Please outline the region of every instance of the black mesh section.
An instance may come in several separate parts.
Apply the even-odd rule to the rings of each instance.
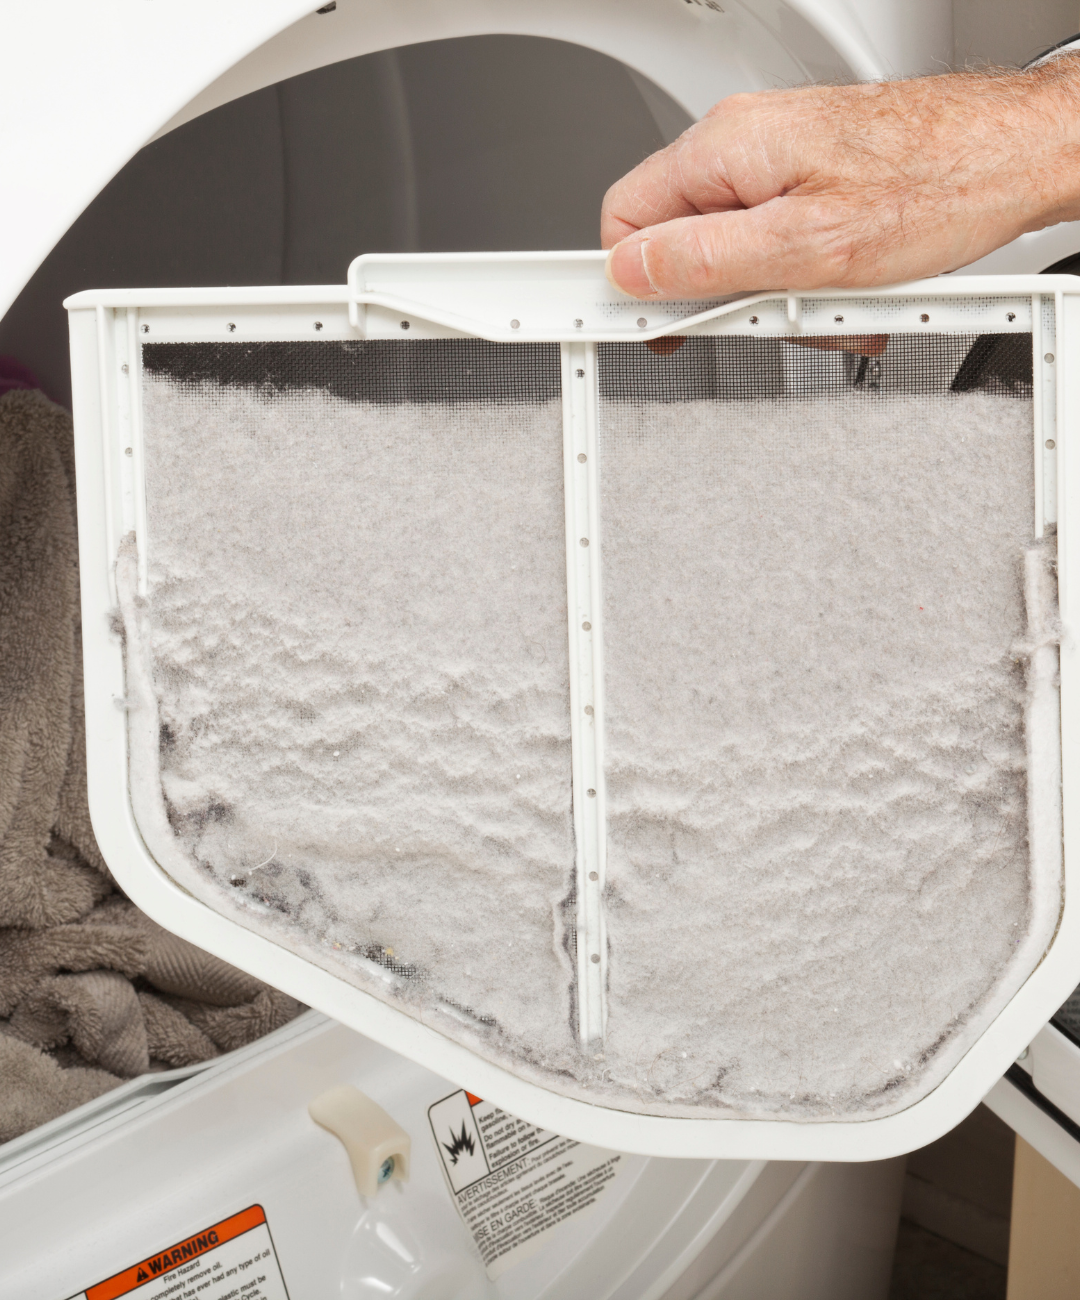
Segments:
[[[703,400],[752,400],[783,395],[783,343],[777,339],[758,339],[734,336],[667,338],[652,342],[602,343],[597,346],[600,398],[617,401],[673,402]]]
[[[953,391],[962,392],[988,388],[998,392],[1003,387],[1015,395],[1030,395],[1033,379],[1032,341],[1030,335],[999,334],[978,336],[957,373],[952,386]]]
[[[208,381],[227,386],[249,388],[276,394],[292,390],[316,390],[347,401],[391,405],[407,403],[454,404],[468,403],[534,405],[559,398],[561,388],[558,344],[536,343],[506,344],[470,339],[424,340],[154,343],[142,345],[144,371],[190,385]]]
[[[979,391],[1027,399],[1032,395],[1032,335],[1021,333],[980,335],[905,334],[787,339],[738,336],[670,337],[653,341],[600,344],[598,350],[600,398],[618,402],[738,401],[858,395],[867,397],[941,394]]]
[[[1077,988],[1052,1018],[1052,1023],[1080,1046],[1080,988]]]

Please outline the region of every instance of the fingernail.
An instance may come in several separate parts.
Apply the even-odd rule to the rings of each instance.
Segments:
[[[655,296],[656,291],[647,274],[644,259],[644,246],[647,240],[632,236],[613,247],[606,262],[606,275],[613,286],[625,293],[639,298]]]

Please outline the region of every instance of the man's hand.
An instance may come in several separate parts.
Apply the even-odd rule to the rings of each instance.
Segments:
[[[1080,56],[1068,55],[1032,71],[1017,73],[959,73],[897,82],[736,95],[722,101],[672,145],[646,160],[609,190],[603,205],[601,236],[610,254],[607,274],[618,287],[637,297],[702,297],[738,291],[870,286],[929,276],[968,264],[1025,232],[1080,216]]]

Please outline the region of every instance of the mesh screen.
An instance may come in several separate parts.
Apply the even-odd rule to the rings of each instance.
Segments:
[[[408,1005],[449,1013],[484,1033],[512,1032],[519,1049],[556,1057],[571,1050],[572,953],[556,942],[573,868],[559,349],[450,340],[379,343],[156,344],[143,347],[150,640],[161,721],[160,782],[174,835],[188,862],[184,884],[317,961],[342,963],[353,980],[376,967]]]
[[[736,336],[666,338],[647,343],[630,342],[599,345],[601,399],[619,402],[743,401],[849,395],[870,398],[893,395],[983,391],[1024,399],[1032,394],[1031,334],[971,335],[890,335],[805,339],[758,339]]]
[[[217,343],[159,343],[142,345],[143,366],[147,372],[183,384],[207,382],[220,387],[250,389],[269,395],[314,390],[347,401],[390,405],[403,404],[536,404],[557,400],[560,393],[558,344],[499,344],[477,339],[396,341]]]
[[[665,353],[636,342],[599,348],[601,546],[604,608],[609,1071],[640,1096],[756,1114],[819,1118],[895,1107],[942,1075],[1021,976],[1012,961],[1031,914],[1024,769],[1024,674],[1013,649],[1026,628],[1020,564],[1033,527],[1031,336],[895,336],[860,339],[861,354],[749,338],[693,338]]]
[[[1024,775],[1024,607],[1019,575],[1033,510],[1031,335],[883,335],[817,341],[724,336],[599,345],[599,479],[608,845],[608,1029],[603,1053],[577,1047],[563,444],[559,347],[471,340],[143,345],[150,647],[161,725],[157,769],[132,798],[164,798],[185,887],[287,946],[396,1002],[473,1047],[560,1090],[637,1110],[826,1119],[898,1110],[935,1085],[1022,977],[1013,957],[1031,914]]]
[[[1080,989],[1074,991],[1052,1018],[1053,1023],[1070,1037],[1075,1042],[1080,1046]]]

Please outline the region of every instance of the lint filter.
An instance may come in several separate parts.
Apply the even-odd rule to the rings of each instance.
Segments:
[[[1080,980],[1080,923],[1070,873],[1077,771],[1077,375],[1080,281],[1068,276],[943,278],[881,290],[766,294],[704,302],[635,302],[608,286],[600,253],[361,256],[344,286],[92,291],[70,298],[91,814],[103,855],[130,898],[169,929],[536,1124],[603,1146],[649,1154],[839,1160],[878,1158],[930,1141],[970,1111]]]

